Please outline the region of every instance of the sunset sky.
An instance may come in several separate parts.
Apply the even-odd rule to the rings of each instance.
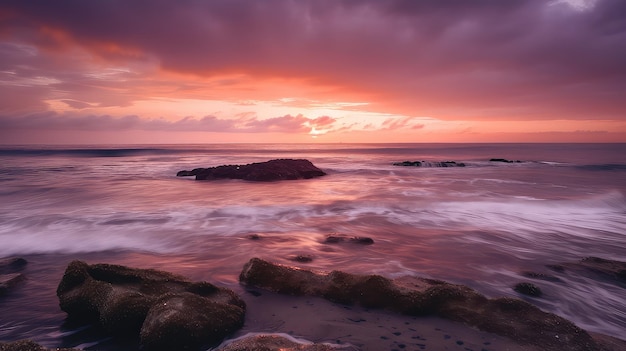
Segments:
[[[609,0],[176,0],[1,0],[0,5],[0,144],[31,144],[283,142],[626,142],[626,0]]]

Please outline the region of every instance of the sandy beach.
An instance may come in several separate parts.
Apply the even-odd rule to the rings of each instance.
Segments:
[[[235,337],[251,333],[285,333],[291,336],[318,343],[329,343],[346,346],[353,345],[355,350],[368,351],[393,350],[452,350],[475,351],[537,351],[541,349],[528,345],[520,345],[507,338],[473,329],[462,324],[435,317],[412,317],[386,311],[331,303],[321,298],[288,296],[255,289],[242,295],[248,306],[245,326],[233,336]]]

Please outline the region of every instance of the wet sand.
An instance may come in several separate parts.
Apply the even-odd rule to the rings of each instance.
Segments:
[[[347,346],[352,345],[356,349],[364,351],[397,350],[412,350],[507,351],[540,351],[537,347],[529,345],[520,345],[510,339],[471,328],[462,324],[435,317],[412,317],[382,310],[368,309],[357,306],[348,306],[332,303],[321,298],[309,297],[299,297],[277,294],[261,290],[253,289],[241,293],[248,306],[245,325],[233,338],[250,333],[284,333],[293,337],[319,343],[329,343]]]

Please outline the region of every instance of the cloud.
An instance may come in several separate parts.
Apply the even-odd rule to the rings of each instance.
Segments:
[[[412,117],[396,117],[392,118],[389,118],[382,122],[382,130],[397,130],[406,129],[415,130],[424,128],[425,125],[422,123],[417,123],[423,120],[422,118]]]
[[[0,130],[6,133],[22,130],[51,130],[74,131],[92,131],[96,132],[113,131],[126,131],[130,130],[143,131],[192,132],[248,133],[296,133],[307,134],[314,128],[331,128],[335,120],[326,116],[311,119],[301,115],[292,116],[288,115],[266,119],[261,119],[251,115],[243,115],[237,118],[229,119],[222,119],[215,116],[207,116],[200,118],[186,117],[175,120],[170,120],[162,118],[144,118],[134,115],[119,117],[114,117],[107,115],[84,115],[62,114],[51,112],[43,112],[18,117],[12,116],[0,116]]]
[[[0,57],[0,66],[22,78],[49,77],[60,80],[47,88],[36,88],[49,95],[62,94],[62,98],[107,106],[126,106],[146,92],[151,84],[160,85],[139,68],[155,63],[165,71],[204,77],[238,74],[259,79],[279,78],[300,80],[313,84],[336,87],[338,92],[354,92],[368,97],[368,109],[411,116],[427,115],[443,119],[550,119],[554,118],[587,119],[625,119],[626,109],[626,2],[622,0],[598,0],[581,10],[564,2],[544,0],[443,0],[437,1],[391,0],[318,1],[314,0],[253,0],[179,1],[67,0],[63,2],[8,0],[0,4],[0,32],[9,53]],[[254,122],[248,127],[280,130],[299,130],[297,115],[280,119]],[[99,65],[132,67],[131,71],[119,74],[114,81],[83,74]]]
[[[244,130],[253,131],[292,133],[305,133],[310,131],[310,128],[305,125],[311,120],[301,115],[294,116],[288,115],[280,117],[276,117],[262,120],[254,119],[246,122],[244,126]]]

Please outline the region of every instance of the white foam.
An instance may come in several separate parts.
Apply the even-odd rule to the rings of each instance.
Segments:
[[[255,332],[251,332],[243,335],[237,338],[225,340],[221,344],[214,348],[210,348],[209,350],[218,350],[229,345],[233,343],[250,337],[261,336],[275,336],[284,338],[292,342],[303,345],[310,345],[314,344],[313,342],[302,338],[297,338],[289,334],[283,333],[277,333]],[[357,348],[352,345],[345,343],[347,344],[321,343],[334,348],[341,348],[341,350],[346,350],[350,349],[357,350]]]

